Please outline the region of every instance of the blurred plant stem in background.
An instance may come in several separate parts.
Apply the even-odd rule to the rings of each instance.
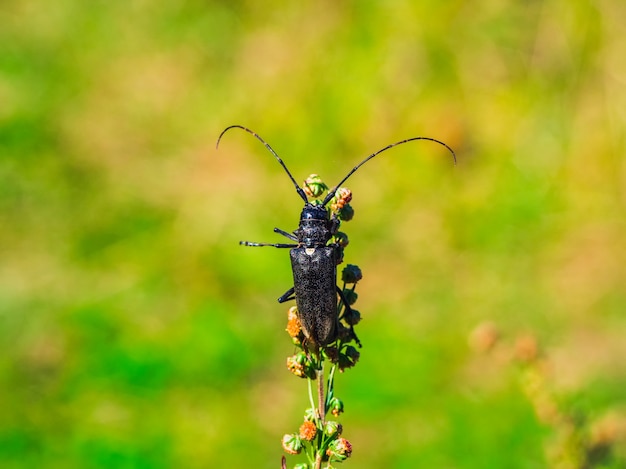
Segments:
[[[621,409],[608,409],[604,416],[596,417],[594,409],[586,409],[581,398],[586,394],[586,389],[577,389],[571,396],[561,395],[555,390],[554,376],[558,371],[550,357],[541,347],[535,335],[526,333],[519,335],[514,341],[503,340],[497,327],[491,322],[484,322],[477,326],[470,335],[470,344],[474,351],[484,353],[488,352],[501,363],[519,364],[519,375],[521,388],[532,406],[539,421],[551,429],[551,435],[547,440],[546,451],[549,468],[562,469],[587,469],[605,467],[618,467],[623,457],[623,449],[626,444],[626,413]]]

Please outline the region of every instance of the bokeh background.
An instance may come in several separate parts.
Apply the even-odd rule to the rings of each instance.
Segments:
[[[626,167],[624,156],[626,129],[626,3],[608,0],[359,2],[139,1],[59,1],[11,0],[0,4],[0,468],[148,468],[279,467],[282,434],[296,431],[308,402],[305,382],[288,373],[284,359],[294,351],[285,332],[286,308],[275,301],[292,282],[285,250],[241,248],[238,240],[282,242],[271,228],[296,229],[301,202],[282,169],[258,141],[238,129],[227,134],[216,152],[216,136],[229,124],[244,124],[262,135],[284,159],[298,181],[318,172],[331,186],[366,155],[395,141],[420,134],[444,140],[458,152],[457,167],[443,148],[423,141],[400,146],[367,163],[347,184],[354,192],[355,219],[342,227],[352,239],[344,260],[363,268],[357,306],[365,318],[357,329],[364,346],[359,364],[338,377],[337,392],[345,402],[344,434],[355,448],[345,467],[528,468],[625,467],[626,338]]]

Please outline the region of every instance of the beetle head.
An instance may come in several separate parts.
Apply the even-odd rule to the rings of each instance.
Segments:
[[[330,217],[328,209],[322,205],[316,204],[306,203],[301,213],[301,220],[322,220],[327,221]]]

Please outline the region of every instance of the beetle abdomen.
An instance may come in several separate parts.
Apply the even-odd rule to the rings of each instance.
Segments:
[[[293,248],[290,252],[294,282],[295,297],[299,316],[303,331],[307,339],[322,347],[335,340],[336,334],[337,308],[335,249],[327,246],[314,248]]]

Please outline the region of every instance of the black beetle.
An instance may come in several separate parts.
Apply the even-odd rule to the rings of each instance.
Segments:
[[[427,137],[414,137],[391,144],[371,154],[357,165],[336,185],[331,189],[321,203],[311,203],[282,160],[272,148],[255,132],[241,125],[232,125],[223,130],[217,141],[216,149],[223,135],[230,129],[239,128],[253,135],[272,153],[292,181],[298,194],[303,200],[305,204],[300,217],[299,227],[292,234],[275,227],[273,231],[290,239],[294,243],[262,243],[241,241],[240,244],[246,246],[270,246],[278,248],[291,248],[290,253],[294,282],[294,286],[277,300],[281,303],[295,299],[298,310],[298,314],[306,340],[316,346],[323,347],[335,341],[337,336],[338,308],[338,294],[345,306],[349,308],[342,291],[337,284],[337,266],[341,259],[341,248],[335,243],[328,243],[337,232],[340,223],[335,214],[332,218],[326,206],[344,182],[365,163],[377,155],[395,146],[415,140],[428,140],[444,146],[452,155],[456,164],[456,155],[449,146],[438,140]]]

